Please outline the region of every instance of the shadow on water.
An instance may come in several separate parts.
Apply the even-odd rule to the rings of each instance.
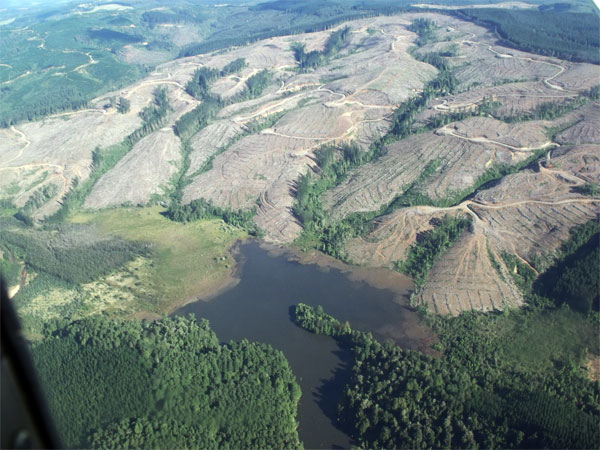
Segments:
[[[319,385],[313,395],[318,405],[329,420],[332,426],[343,430],[337,419],[337,406],[342,398],[345,387],[351,378],[352,360],[352,353],[349,349],[342,348],[333,352],[341,362],[333,371],[332,377],[326,379],[322,378]]]
[[[355,443],[340,429],[337,420],[337,404],[351,375],[352,355],[349,349],[340,347],[336,341],[330,337],[308,333],[293,322],[293,306],[300,302],[315,306],[322,305],[325,310],[343,321],[348,320],[355,329],[372,332],[379,339],[391,339],[400,345],[412,348],[423,348],[430,345],[431,335],[419,328],[417,315],[398,302],[398,292],[375,288],[362,281],[350,280],[349,275],[336,268],[323,268],[313,264],[304,264],[291,260],[289,255],[273,255],[253,241],[239,246],[237,255],[239,284],[208,301],[200,301],[189,304],[177,311],[174,315],[185,315],[192,313],[199,318],[206,318],[221,341],[248,339],[269,344],[284,353],[302,389],[302,396],[298,408],[299,434],[306,448],[349,448]],[[408,292],[410,284],[400,287]]]

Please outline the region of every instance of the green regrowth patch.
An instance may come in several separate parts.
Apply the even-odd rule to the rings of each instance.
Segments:
[[[437,42],[436,30],[439,28],[436,22],[430,19],[424,18],[417,18],[407,27],[409,30],[415,32],[419,37],[416,44],[420,47],[433,42]]]
[[[67,282],[77,284],[91,281],[116,269],[140,255],[147,255],[151,249],[145,244],[117,239],[99,239],[89,227],[66,225],[61,225],[47,231],[40,230],[12,228],[0,230],[0,245],[4,250],[24,261],[27,268],[33,269],[37,272],[44,272]]]
[[[8,259],[7,255],[3,255],[3,257],[0,261],[0,273],[3,278],[8,286],[12,286],[20,284],[21,279],[21,275],[23,267],[19,262],[14,260]]]
[[[305,52],[305,45],[300,43],[296,42],[291,45],[291,50],[293,51],[295,59],[299,66],[300,70],[305,71],[309,69],[315,69],[320,66],[325,64],[333,57],[337,54],[344,45],[350,35],[350,27],[347,26],[332,33],[329,37],[322,52],[316,50],[309,52]]]
[[[212,292],[227,282],[235,263],[228,251],[238,240],[247,238],[247,234],[241,229],[228,225],[221,220],[199,220],[184,224],[171,220],[164,215],[164,208],[155,206],[147,208],[120,208],[91,213],[81,213],[71,216],[70,221],[77,223],[84,223],[94,225],[97,232],[104,237],[116,237],[127,240],[143,242],[152,245],[151,285],[147,286],[157,302],[141,308],[142,311],[151,311],[161,313],[170,313],[176,307],[187,301]]]
[[[489,245],[489,242],[486,242],[487,246],[487,251],[488,257],[492,266],[502,281],[506,281],[502,267],[496,258],[495,254],[492,251]]]

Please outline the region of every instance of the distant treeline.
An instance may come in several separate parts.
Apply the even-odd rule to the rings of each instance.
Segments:
[[[274,37],[321,31],[330,29],[346,21],[374,16],[374,13],[364,13],[359,11],[355,11],[338,17],[334,19],[325,20],[321,22],[276,29],[276,28],[246,36],[214,40],[210,40],[197,44],[190,45],[182,50],[178,56],[184,57],[207,53],[218,50],[230,47],[246,45],[257,41]]]
[[[67,111],[72,111],[86,108],[88,105],[88,97],[74,88],[65,88],[55,97],[48,97],[41,94],[35,102],[31,102],[14,108],[9,113],[0,115],[0,128],[7,128],[18,123],[25,121],[33,121],[51,115]],[[0,99],[1,97],[2,88],[0,88]]]
[[[496,31],[503,40],[503,44],[517,49],[573,61],[590,62],[596,64],[600,64],[600,34],[598,30],[599,17],[597,12],[585,13],[567,12],[541,9],[523,9],[517,10],[505,9],[475,9],[461,10],[453,13],[464,19],[472,20]]]
[[[103,28],[97,30],[93,29],[89,30],[88,34],[90,38],[103,41],[117,41],[127,43],[135,43],[143,41],[143,37],[135,35],[124,33],[109,29]]]
[[[195,13],[191,7],[190,9],[174,12],[156,11],[147,11],[142,14],[142,20],[151,26],[162,24],[194,23],[197,23],[206,20],[205,16]]]

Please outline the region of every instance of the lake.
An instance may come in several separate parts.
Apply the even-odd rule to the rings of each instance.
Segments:
[[[299,434],[306,448],[349,448],[353,443],[346,434],[335,426],[336,404],[350,372],[351,355],[348,350],[340,348],[332,338],[312,334],[296,326],[291,319],[292,306],[300,302],[315,306],[322,305],[325,311],[343,321],[348,320],[353,328],[371,332],[381,340],[389,339],[406,348],[426,350],[432,342],[431,332],[419,325],[417,315],[406,307],[412,283],[408,278],[390,271],[387,277],[392,280],[393,290],[374,287],[374,280],[381,279],[381,271],[374,271],[371,284],[357,278],[369,279],[372,273],[365,269],[353,269],[340,263],[332,263],[333,267],[299,262],[293,253],[271,251],[253,240],[236,247],[239,284],[207,301],[200,301],[189,304],[176,311],[174,315],[186,315],[191,313],[209,320],[212,328],[222,342],[245,339],[271,344],[285,354],[301,386],[302,396],[299,407]]]

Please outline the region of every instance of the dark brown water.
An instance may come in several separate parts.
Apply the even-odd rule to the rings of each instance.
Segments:
[[[336,405],[349,373],[350,353],[340,348],[333,339],[304,331],[293,323],[290,315],[293,305],[301,302],[311,305],[322,305],[325,311],[342,320],[348,320],[353,328],[372,332],[382,340],[391,339],[404,347],[425,349],[432,339],[428,332],[418,326],[416,315],[398,302],[398,292],[375,288],[364,282],[351,281],[347,275],[336,269],[323,270],[316,264],[305,265],[290,260],[284,255],[272,256],[254,241],[240,246],[238,255],[240,283],[209,301],[198,301],[177,310],[176,315],[194,314],[208,319],[213,329],[221,341],[246,339],[267,343],[283,351],[297,377],[303,393],[299,407],[300,436],[306,448],[349,448],[353,442],[335,425]]]

